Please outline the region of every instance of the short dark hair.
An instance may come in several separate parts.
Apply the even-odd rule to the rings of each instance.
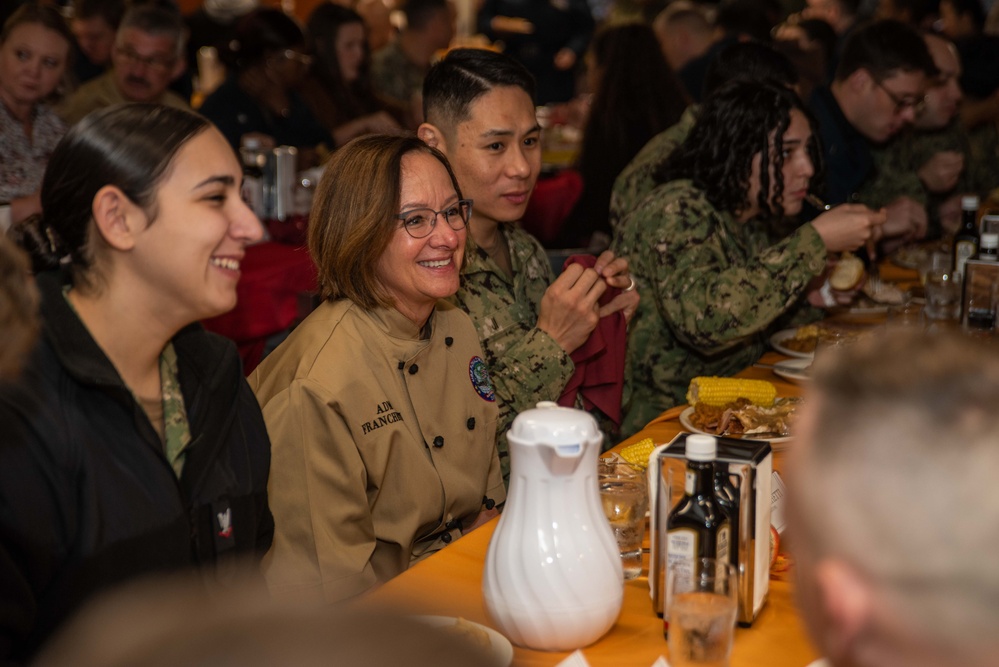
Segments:
[[[423,28],[439,13],[448,11],[448,0],[405,0],[401,7],[406,19],[407,28],[418,30]]]
[[[73,0],[73,19],[88,19],[98,17],[104,20],[113,30],[117,30],[125,13],[126,6],[124,0]]]
[[[836,81],[843,81],[859,69],[867,69],[877,80],[883,80],[898,72],[922,72],[928,77],[934,77],[939,73],[924,40],[916,29],[896,20],[880,20],[865,24],[852,33],[845,43],[835,77]]]
[[[708,65],[704,83],[704,95],[707,96],[727,82],[734,80],[758,81],[771,80],[789,87],[796,85],[799,77],[796,69],[788,58],[768,45],[757,41],[750,40],[745,42],[737,42],[723,49]]]
[[[423,110],[427,122],[438,126],[444,131],[453,128],[470,117],[470,107],[474,101],[496,87],[509,86],[522,88],[534,101],[536,88],[534,77],[523,65],[509,56],[489,50],[464,48],[450,51],[447,56],[432,67],[425,78],[423,88]]]
[[[780,17],[780,5],[762,0],[735,0],[720,4],[714,23],[716,27],[721,29],[728,36],[744,35],[763,42],[769,41],[771,37],[771,30]]]
[[[131,28],[153,35],[167,37],[176,41],[176,54],[179,58],[184,52],[187,31],[178,8],[156,2],[134,3],[128,8],[119,25],[117,38],[121,39],[122,31]]]
[[[34,222],[42,233],[32,235],[42,244],[28,247],[37,268],[56,268],[63,256],[68,257],[74,283],[81,279],[86,281],[94,259],[91,246],[92,210],[94,197],[101,188],[113,184],[145,212],[151,224],[156,218],[157,189],[179,150],[191,139],[211,126],[207,119],[190,111],[165,106],[144,104],[127,104],[108,107],[92,112],[71,128],[58,144],[50,157],[41,186],[42,220]]]
[[[749,208],[748,196],[753,157],[761,155],[760,190],[757,205],[762,214],[776,222],[783,218],[782,198],[783,194],[783,136],[790,123],[791,110],[796,109],[805,115],[813,131],[808,148],[818,178],[821,171],[821,157],[814,131],[815,124],[810,114],[795,92],[781,83],[764,81],[749,81],[736,79],[726,84],[707,97],[687,138],[656,170],[654,177],[658,184],[680,179],[691,179],[715,208],[735,215]],[[771,163],[775,182],[773,200],[769,196]]]
[[[317,267],[320,293],[324,300],[346,299],[367,310],[380,306],[391,307],[394,303],[376,276],[376,266],[399,224],[398,216],[400,201],[402,160],[407,154],[418,152],[431,155],[445,166],[458,197],[463,196],[446,156],[414,136],[367,135],[352,140],[335,152],[327,165],[315,195],[308,233],[309,251]]]
[[[260,8],[251,12],[238,21],[234,31],[233,40],[229,43],[228,53],[222,55],[227,64],[238,71],[244,70],[263,61],[269,56],[276,52],[295,47],[304,47],[306,39],[303,30],[297,22],[282,11],[274,8]]]

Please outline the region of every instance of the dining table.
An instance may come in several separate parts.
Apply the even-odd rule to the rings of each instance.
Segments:
[[[486,553],[498,519],[494,519],[439,552],[417,563],[364,598],[360,604],[411,614],[460,617],[498,630],[485,607],[482,582]],[[737,627],[730,667],[805,667],[820,657],[810,641],[795,602],[793,563],[787,570],[771,573],[766,603],[750,627]],[[646,552],[642,576],[624,582],[623,605],[618,619],[608,633],[581,651],[590,666],[650,666],[661,656],[669,657],[661,619],[653,610],[647,577],[648,565]],[[754,364],[738,373],[735,377],[771,381],[781,397],[803,396],[807,388],[807,379],[789,380],[775,374],[773,365],[791,358],[776,351],[768,351]],[[637,433],[619,443],[605,455],[616,453],[647,438],[657,445],[667,443],[684,430],[679,416],[688,406],[681,405],[667,410]],[[556,666],[570,655],[566,652],[546,652],[514,646],[513,666]],[[885,313],[844,309],[832,315],[832,320],[859,327],[881,326],[885,321]],[[904,286],[919,285],[916,271],[882,261],[881,278]],[[795,446],[792,439],[774,445],[773,465],[778,474],[782,472],[788,450]]]

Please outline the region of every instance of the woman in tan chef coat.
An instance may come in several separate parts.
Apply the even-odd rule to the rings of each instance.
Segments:
[[[458,291],[471,203],[462,199],[458,184],[444,156],[415,138],[372,135],[351,142],[334,154],[316,194],[308,240],[318,271],[323,303],[251,375],[250,382],[262,407],[273,445],[269,494],[277,529],[264,565],[269,584],[279,594],[321,593],[328,601],[351,597],[386,581],[494,515],[505,497],[494,441],[497,412],[494,395],[474,326],[465,314],[443,300]]]

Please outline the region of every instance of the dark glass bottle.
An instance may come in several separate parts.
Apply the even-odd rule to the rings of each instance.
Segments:
[[[715,437],[707,435],[688,435],[686,441],[685,494],[668,515],[666,545],[667,569],[678,568],[687,569],[692,575],[695,570],[694,559],[711,558],[728,561],[730,551],[731,523],[728,515],[716,498],[714,489],[715,465],[717,446]],[[668,634],[668,619],[664,618],[664,632]]]
[[[729,560],[738,572],[740,527],[740,502],[739,491],[733,483],[728,463],[716,461],[714,465],[714,486],[715,498],[717,502],[728,517],[730,524]]]
[[[963,278],[965,271],[965,264],[967,260],[975,258],[978,253],[980,239],[977,224],[977,211],[979,204],[979,200],[977,196],[970,195],[962,197],[961,201],[962,205],[961,226],[954,237],[953,246],[953,272]]]

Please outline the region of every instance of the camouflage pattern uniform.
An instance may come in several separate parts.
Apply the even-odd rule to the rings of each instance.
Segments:
[[[569,355],[546,333],[536,326],[542,297],[555,277],[544,249],[534,237],[514,225],[502,224],[499,231],[505,235],[510,251],[513,274],[512,280],[481,248],[471,247],[467,254],[459,291],[452,300],[470,316],[477,330],[493,382],[500,412],[497,428],[497,444],[504,481],[508,481],[510,472],[509,450],[505,435],[516,415],[543,400],[557,401],[572,376],[574,365]]]
[[[861,202],[875,208],[885,206],[901,196],[907,196],[926,206],[930,224],[930,235],[940,235],[938,206],[953,193],[972,192],[984,195],[999,184],[999,160],[995,127],[987,126],[968,134],[956,119],[948,126],[938,130],[908,130],[884,146],[872,148],[876,174],[864,184],[858,196]],[[927,192],[915,172],[935,154],[944,151],[958,151],[965,155],[965,169],[952,193],[935,194]]]
[[[412,63],[399,47],[398,40],[394,40],[373,55],[371,63],[371,81],[374,92],[383,99],[402,109],[410,109],[414,95],[421,93],[426,70]]]
[[[622,428],[624,436],[635,432],[664,410],[684,402],[689,380],[700,375],[730,376],[756,361],[765,349],[767,336],[775,330],[781,317],[807,304],[804,293],[809,282],[825,270],[826,249],[814,227],[807,223],[776,243],[766,221],[754,220],[740,225],[730,214],[718,211],[688,179],[661,184],[624,220],[614,248],[617,254],[629,257],[632,275],[642,296],[629,336],[628,367],[632,396]]]
[[[698,105],[689,105],[676,124],[653,137],[622,171],[616,179],[613,187],[610,206],[610,224],[615,233],[619,233],[618,228],[625,217],[635,209],[658,184],[654,180],[653,175],[658,167],[686,138],[695,123]]]
[[[178,373],[177,356],[172,343],[169,343],[160,356],[160,366],[164,429],[164,447],[166,456],[178,478],[180,478],[183,468],[187,447],[191,439],[190,430],[184,400],[179,381]]]

